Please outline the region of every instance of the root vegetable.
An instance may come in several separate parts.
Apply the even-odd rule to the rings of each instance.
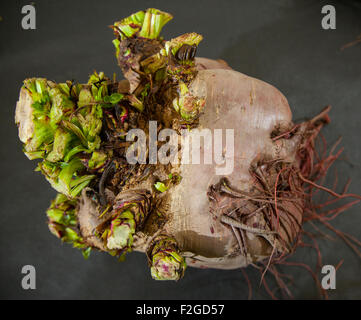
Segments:
[[[25,80],[16,109],[16,121],[26,154],[30,159],[41,158],[39,168],[59,194],[48,211],[49,227],[55,235],[81,249],[88,255],[91,249],[98,249],[119,257],[132,250],[138,250],[147,254],[153,278],[163,280],[178,280],[183,276],[186,266],[206,268],[232,269],[259,265],[277,275],[272,267],[273,263],[281,263],[298,245],[303,232],[303,223],[307,220],[318,220],[323,222],[328,213],[320,214],[312,202],[312,191],[316,188],[329,192],[336,198],[344,197],[316,184],[338,155],[316,159],[315,140],[323,126],[329,122],[329,107],[309,121],[295,124],[287,100],[281,92],[271,85],[233,70],[222,60],[195,58],[195,53],[202,36],[191,32],[166,42],[159,37],[162,27],[173,17],[154,8],[136,13],[114,24],[116,54],[117,60],[127,80],[118,82],[109,80],[101,73],[91,75],[88,83],[83,85],[71,83],[58,84],[39,78]],[[231,141],[210,140],[214,147],[198,146],[201,160],[211,155],[212,162],[197,164],[193,163],[149,164],[152,150],[150,146],[144,152],[148,163],[128,163],[126,155],[132,143],[129,137],[132,129],[143,129],[147,146],[151,145],[151,120],[158,122],[155,128],[157,133],[166,128],[181,132],[183,128],[188,128],[188,136],[193,142],[202,128],[205,135],[218,131],[233,133]],[[156,149],[165,145],[165,141],[155,144]],[[361,196],[344,194],[359,201]]]

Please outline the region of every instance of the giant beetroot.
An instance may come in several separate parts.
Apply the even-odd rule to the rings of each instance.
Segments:
[[[360,199],[357,195],[338,194],[317,184],[337,156],[318,157],[315,147],[315,141],[322,127],[329,122],[328,107],[312,120],[297,124],[292,122],[292,114],[286,98],[274,87],[262,81],[232,70],[224,61],[195,57],[197,47],[202,37],[195,33],[189,33],[166,42],[159,35],[162,28],[173,16],[155,9],[149,9],[134,14],[114,24],[116,57],[126,79],[121,81],[110,80],[102,73],[92,75],[88,83],[82,85],[71,82],[59,84],[40,78],[26,79],[16,109],[16,119],[26,155],[31,159],[41,159],[38,168],[59,193],[48,211],[49,227],[56,236],[82,249],[86,257],[92,249],[102,250],[119,257],[132,250],[146,252],[154,279],[177,280],[183,276],[186,266],[227,269],[243,268],[250,264],[263,270],[272,269],[272,264],[284,261],[300,242],[305,221],[315,219],[328,224],[312,203],[312,191],[318,188],[330,193],[336,199],[349,196]],[[172,129],[174,133],[182,134],[182,139],[176,137],[175,149],[180,151],[169,163],[151,161],[155,151],[166,148],[171,137],[161,133],[163,129]],[[212,159],[208,161],[184,161],[184,133],[193,149],[199,152],[199,159]],[[138,136],[138,146],[134,146],[134,129],[141,129],[145,136]],[[152,129],[162,139],[154,143],[151,136]],[[129,162],[129,152],[138,155],[137,162]],[[141,137],[147,149],[139,151]]]

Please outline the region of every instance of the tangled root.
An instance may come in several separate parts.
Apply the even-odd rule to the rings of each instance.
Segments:
[[[331,148],[327,155],[327,145],[325,139],[320,132],[324,124],[329,123],[328,113],[331,107],[327,107],[316,117],[307,123],[299,125],[306,128],[304,132],[305,137],[303,142],[297,153],[298,160],[300,165],[298,170],[291,169],[289,176],[292,176],[300,182],[301,189],[298,190],[302,196],[304,204],[303,221],[303,225],[307,223],[311,225],[318,233],[327,238],[331,237],[321,231],[314,222],[319,222],[338,236],[361,258],[361,242],[353,236],[339,230],[329,223],[337,216],[357,203],[361,200],[361,196],[347,192],[350,183],[350,179],[345,185],[341,193],[337,193],[338,178],[336,173],[332,189],[323,186],[327,173],[332,165],[341,155],[343,148],[336,150],[341,140],[340,138]],[[294,244],[293,251],[298,247],[310,247],[314,249],[317,255],[317,264],[315,269],[304,263],[290,261],[291,254],[280,258],[276,258],[272,259],[272,265],[268,269],[274,277],[280,289],[285,297],[292,298],[292,294],[283,280],[288,275],[280,274],[277,270],[277,265],[296,266],[307,270],[314,280],[322,297],[326,299],[328,298],[327,292],[322,288],[317,275],[322,265],[322,257],[319,246],[315,238],[315,234],[308,232],[302,228]],[[318,203],[315,199],[315,195],[320,192],[325,192],[329,194],[329,198],[324,203]],[[321,152],[318,152],[316,146],[316,139],[320,139],[323,146]],[[275,295],[269,289],[263,277],[263,283],[270,296],[275,299]],[[349,202],[345,204],[338,204],[344,199],[349,199]],[[336,267],[336,271],[342,265],[343,261],[342,259]],[[311,243],[304,242],[306,237],[310,239]],[[267,266],[262,268],[264,274],[267,270]],[[332,204],[333,208],[328,209]]]
[[[328,153],[325,139],[320,132],[323,126],[330,122],[328,114],[330,107],[326,107],[319,115],[309,121],[296,125],[287,131],[273,136],[271,140],[290,139],[296,135],[301,136],[299,145],[294,162],[286,162],[280,159],[259,162],[251,169],[253,178],[253,189],[251,193],[236,191],[229,186],[226,180],[222,180],[217,186],[213,186],[209,195],[211,200],[220,202],[216,195],[222,194],[243,200],[236,209],[223,213],[221,221],[230,227],[239,245],[240,253],[249,259],[249,264],[258,270],[261,275],[261,283],[272,299],[278,299],[275,290],[271,290],[267,282],[266,274],[269,273],[273,276],[279,290],[284,298],[294,298],[288,284],[293,282],[290,276],[279,271],[277,266],[294,266],[302,268],[308,271],[315,282],[321,296],[327,300],[328,294],[322,287],[317,275],[322,265],[322,256],[314,233],[305,231],[304,226],[307,222],[320,234],[327,238],[332,238],[320,230],[315,222],[320,223],[337,235],[361,258],[361,242],[353,236],[334,228],[330,222],[340,214],[360,201],[361,196],[347,192],[351,180],[346,183],[341,194],[336,191],[338,179],[336,174],[332,190],[322,185],[331,166],[341,155],[343,148],[337,149],[340,139],[335,144]],[[314,249],[317,255],[317,264],[315,269],[304,263],[289,261],[297,247],[309,247]],[[271,247],[271,252],[267,251],[268,259],[258,260],[253,247],[246,239],[245,232],[254,234],[265,239]],[[329,193],[329,197],[324,203],[318,203],[314,196],[321,192]],[[241,269],[249,288],[249,299],[252,295],[252,286],[245,269]],[[321,152],[317,150],[316,143],[320,139],[323,146]],[[345,204],[338,204],[345,199],[351,199]],[[310,243],[306,242],[305,238],[311,239]],[[342,259],[336,269],[342,265]]]

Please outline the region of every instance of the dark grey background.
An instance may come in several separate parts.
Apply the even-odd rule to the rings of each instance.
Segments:
[[[80,1],[35,1],[37,12],[37,30],[21,30],[21,7],[31,1],[2,1],[0,5],[0,112],[1,116],[0,137],[1,149],[0,186],[0,298],[49,299],[75,298],[96,299],[247,299],[247,286],[239,270],[229,271],[188,269],[184,279],[177,283],[153,281],[150,276],[145,257],[137,253],[129,254],[125,263],[120,263],[107,254],[95,253],[85,262],[80,252],[60,243],[47,229],[45,211],[55,193],[41,175],[33,171],[36,165],[23,155],[14,120],[15,105],[23,78],[39,76],[61,81],[73,78],[83,83],[94,69],[110,75],[116,72],[120,75],[114,56],[111,31],[107,26],[137,10],[154,7],[173,13],[175,17],[162,34],[167,38],[194,31],[204,35],[197,55],[225,59],[234,69],[269,82],[281,90],[288,99],[296,119],[314,116],[326,103],[333,106],[331,114],[332,122],[324,131],[327,140],[333,144],[341,134],[346,151],[342,159],[336,163],[341,183],[349,176],[353,179],[350,191],[361,194],[360,141],[361,115],[361,44],[340,52],[342,45],[355,39],[361,32],[361,4],[357,1],[280,0],[216,1],[122,1],[118,0],[98,1],[94,0]],[[361,298],[361,262],[341,240],[330,242],[319,238],[325,264],[336,264],[343,258],[344,263],[337,273],[337,289],[329,294],[332,299]],[[282,269],[295,277],[293,292],[296,298],[318,298],[312,278],[306,271],[291,267]],[[361,206],[357,205],[333,222],[337,227],[361,238]],[[334,4],[337,11],[337,29],[325,31],[321,27],[321,9],[324,4]],[[26,264],[35,265],[37,272],[37,289],[26,291],[21,288],[21,267]],[[268,300],[268,295],[258,286],[259,274],[247,269],[254,285],[255,298]],[[311,250],[299,249],[293,260],[314,264],[315,256]]]

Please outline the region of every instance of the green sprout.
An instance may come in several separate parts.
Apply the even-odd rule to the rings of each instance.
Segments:
[[[198,46],[199,44],[203,39],[203,37],[199,34],[192,32],[194,33],[187,33],[170,40],[165,43],[164,51],[160,52],[167,57],[170,51],[174,56],[175,56],[179,49],[184,45],[194,46],[192,45]]]
[[[148,256],[151,264],[151,275],[153,279],[158,280],[178,280],[182,278],[184,274],[186,268],[186,264],[184,258],[180,255],[179,250],[176,241],[172,238],[165,235],[161,235],[154,239],[153,244],[148,252]]]
[[[73,247],[81,249],[83,255],[86,260],[89,256],[92,248],[88,246],[84,240],[81,236],[79,231],[77,227],[77,213],[76,209],[77,201],[75,200],[69,199],[64,195],[59,193],[56,197],[51,203],[50,207],[46,212],[49,220],[48,223],[49,229],[51,232],[53,234],[64,242],[69,243],[73,245]]]
[[[183,119],[187,121],[191,121],[198,117],[198,116],[202,111],[205,105],[205,99],[203,98],[194,97],[190,91],[187,86],[183,81],[179,80],[178,88],[179,88],[178,92],[178,96],[173,100],[173,106],[176,112],[178,112]]]
[[[160,192],[164,192],[168,190],[168,186],[167,188],[164,183],[160,182],[158,182],[154,184],[154,187]]]
[[[115,218],[111,221],[109,229],[104,232],[102,236],[106,241],[106,247],[110,250],[122,250],[126,248],[131,248],[133,241],[133,236],[135,233],[135,229],[136,227],[134,217],[131,211],[125,209],[119,216]]]
[[[145,11],[140,11],[118,22],[114,23],[114,30],[119,32],[121,40],[135,36],[151,39],[157,39],[159,36],[161,31],[165,24],[169,22],[173,17],[169,13],[163,12],[157,9],[150,8]],[[113,44],[117,47],[117,42]]]
[[[37,170],[42,172],[53,188],[71,198],[78,196],[82,189],[87,186],[95,178],[95,174],[88,174],[87,170],[102,170],[111,153],[102,151],[100,134],[102,127],[103,109],[111,107],[119,102],[125,97],[119,93],[108,94],[109,79],[102,73],[93,72],[86,85],[67,83],[56,84],[43,78],[33,78],[25,80],[20,93],[20,99],[17,106],[16,121],[19,127],[19,136],[24,145],[24,152],[29,159],[43,159],[38,165]]]
[[[133,244],[133,237],[137,229],[141,228],[150,209],[150,199],[148,194],[138,193],[139,192],[130,194],[126,193],[122,196],[118,196],[117,200],[113,205],[113,210],[110,214],[110,219],[106,224],[106,228],[99,232],[101,238],[102,238],[109,253],[115,255],[120,255],[130,251]]]

